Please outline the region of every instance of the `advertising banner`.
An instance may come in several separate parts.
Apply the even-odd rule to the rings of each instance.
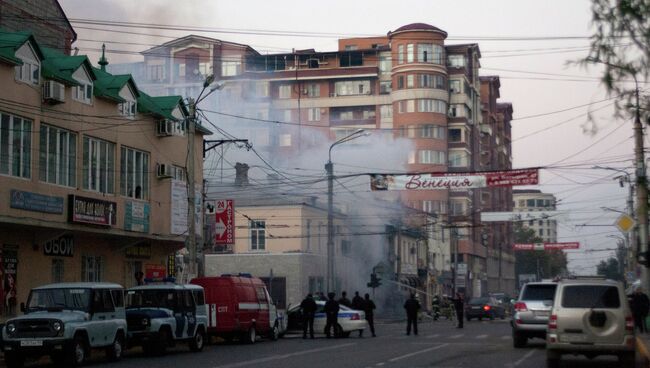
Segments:
[[[69,195],[69,221],[75,223],[80,223],[96,225],[111,226],[116,225],[116,218],[117,206],[115,202],[108,201],[92,198],[84,197],[73,195]]]
[[[370,186],[372,191],[393,190],[465,190],[489,187],[496,187],[526,185],[534,185],[538,184],[539,174],[537,169],[521,169],[517,170],[477,173],[457,174],[442,173],[416,174],[395,175],[389,174],[370,174]]]
[[[217,200],[215,208],[216,215],[215,236],[215,245],[234,244],[235,240],[235,236],[234,231],[235,227],[234,210],[234,204],[233,200]]]
[[[561,242],[557,243],[527,243],[529,244],[524,243],[514,244],[513,249],[517,251],[535,250],[539,250],[544,251],[542,250],[561,249],[579,249],[579,242]]]

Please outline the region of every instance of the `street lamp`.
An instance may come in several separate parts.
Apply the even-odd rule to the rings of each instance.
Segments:
[[[327,235],[327,291],[329,292],[333,291],[334,283],[334,252],[333,229],[333,166],[331,158],[332,149],[336,146],[367,135],[364,129],[359,129],[354,132],[334,142],[329,148],[328,161],[325,166],[328,182],[328,212]]]

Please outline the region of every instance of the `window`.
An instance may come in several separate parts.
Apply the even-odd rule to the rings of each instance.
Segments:
[[[538,232],[539,232],[539,236],[543,236],[544,234],[543,233],[543,229],[539,229]]]
[[[251,250],[265,250],[265,221],[256,220],[249,221],[250,232]]]
[[[420,88],[429,88],[444,89],[446,88],[445,83],[445,79],[443,76],[431,74],[418,74],[418,82]]]
[[[438,45],[430,44],[418,44],[418,62],[425,63],[431,63],[442,64],[443,50],[442,46]]]
[[[93,88],[93,84],[79,82],[80,85],[72,87],[72,98],[77,101],[87,104],[92,104]]]
[[[185,170],[183,167],[172,165],[172,178],[179,181],[186,182],[187,178]]]
[[[269,95],[269,82],[261,81],[259,81],[254,84],[255,97],[268,97]]]
[[[529,220],[529,226],[534,226],[534,220]]]
[[[392,90],[392,83],[389,79],[389,81],[380,81],[380,94],[389,94]]]
[[[281,134],[279,137],[279,145],[282,147],[290,147],[291,145],[291,134]]]
[[[353,95],[357,95],[370,94],[371,91],[370,86],[370,80],[360,80],[358,81],[343,81],[335,83],[335,90],[336,94],[340,96]]]
[[[403,89],[404,87],[404,76],[398,76],[397,79],[397,88],[399,89]]]
[[[448,66],[453,67],[459,67],[457,68],[463,67],[466,65],[466,61],[464,55],[449,55],[448,58]]]
[[[309,252],[311,249],[311,219],[307,219],[306,221],[305,230],[306,246],[306,250]]]
[[[407,88],[414,88],[415,86],[415,75],[411,74],[409,75],[407,75]]]
[[[353,51],[358,49],[358,46],[356,45],[346,45],[344,49],[346,50],[344,51]]]
[[[446,102],[441,100],[429,99],[419,99],[418,102],[418,112],[427,112],[446,113]]]
[[[24,43],[16,52],[16,56],[22,60],[23,64],[15,67],[15,79],[22,82],[34,84],[39,84],[40,78],[40,61],[39,61],[29,45],[29,43]]]
[[[282,99],[287,99],[291,98],[291,85],[285,84],[279,86],[279,98]]]
[[[451,200],[450,203],[450,207],[451,215],[455,215],[455,216],[468,214],[467,213],[467,202],[463,200]],[[460,230],[458,234],[459,236],[460,234]],[[467,230],[466,227],[465,230]],[[459,230],[461,229],[456,229]]]
[[[314,83],[309,83],[311,84],[307,84],[306,88],[308,97],[320,97],[320,87],[318,84]]]
[[[386,73],[390,73],[390,72],[392,68],[392,62],[390,54],[386,55],[380,55],[379,60],[379,65],[378,65],[380,73],[384,74]]]
[[[577,285],[573,286],[565,286],[562,291],[562,308],[580,308],[591,309],[595,308],[614,309],[619,308],[621,302],[619,296],[619,292],[617,286],[595,285]]]
[[[222,76],[226,77],[231,76],[236,76],[240,74],[241,74],[241,61],[222,61],[221,68],[221,72]]]
[[[21,118],[17,116],[4,113],[0,113],[0,174],[8,175],[25,178],[31,178],[31,141],[32,121]]]
[[[39,179],[44,182],[72,187],[76,187],[76,134],[69,131],[50,126],[45,124],[41,124],[40,130],[39,169]]]
[[[414,61],[414,44],[407,44],[407,63],[413,63]]]
[[[464,140],[463,138],[462,129],[456,128],[450,128],[448,131],[448,138],[449,142],[457,143],[459,142],[463,142]]]
[[[398,64],[403,64],[404,62],[404,45],[398,45]]]
[[[349,256],[351,253],[351,242],[348,240],[341,240],[341,254],[345,256]]]
[[[118,107],[120,114],[120,115],[131,118],[135,117],[137,108],[137,102],[135,101],[126,101],[124,102],[119,104]]]
[[[62,259],[54,258],[56,259],[52,259],[52,282],[55,283],[60,283],[64,281],[64,260]]]
[[[176,64],[177,68],[177,75],[180,77],[184,77],[186,73],[186,67],[185,63],[180,63],[182,64]]]
[[[427,138],[444,139],[445,137],[445,128],[443,127],[431,124],[421,125],[421,132],[420,137],[423,138]]]
[[[101,282],[103,277],[103,261],[101,256],[93,256],[83,255],[81,261],[82,261],[81,274],[81,282]]]
[[[212,66],[210,63],[206,62],[201,62],[200,61],[198,70],[200,75],[204,77],[208,77],[207,76],[212,74]]]
[[[445,156],[446,156],[445,152],[443,151],[423,150],[419,150],[418,153],[418,159],[419,157],[418,163],[425,164],[446,164]]]
[[[461,81],[457,80],[449,80],[449,89],[450,93],[459,94],[461,93]]]
[[[466,152],[458,151],[450,151],[449,154],[449,166],[454,167],[463,167],[467,166],[467,154]]]
[[[392,118],[393,114],[393,106],[391,105],[381,105],[380,108],[380,114],[381,118]]]
[[[115,171],[114,164],[115,144],[89,137],[84,137],[83,142],[83,189],[105,193],[114,193],[114,181]]]
[[[308,109],[308,121],[312,122],[315,121],[320,121],[321,119],[320,108],[312,108]]]
[[[415,100],[406,100],[404,101],[399,101],[398,105],[399,109],[398,112],[401,113],[406,113],[415,112]]]
[[[289,109],[285,110],[283,110],[283,121],[286,122],[291,122],[292,120],[292,111]]]
[[[556,286],[555,284],[541,285],[532,285],[528,284],[524,289],[523,294],[521,298],[523,301],[530,300],[548,300],[553,301],[555,296]]]
[[[529,207],[535,207],[535,199],[527,199],[526,202],[526,206]]]
[[[141,151],[125,147],[121,147],[120,175],[121,173],[120,187],[121,195],[137,199],[148,199],[149,169],[149,154]]]
[[[164,80],[165,76],[164,71],[164,65],[148,65],[147,68],[147,79],[151,81],[159,81]]]

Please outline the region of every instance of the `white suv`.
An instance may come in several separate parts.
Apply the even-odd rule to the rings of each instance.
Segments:
[[[622,283],[610,280],[586,279],[577,279],[573,280],[563,280],[558,283],[553,305],[549,319],[547,333],[547,367],[557,367],[562,354],[581,354],[591,358],[600,355],[614,355],[618,357],[622,367],[633,367],[635,360],[635,340],[633,319]]]

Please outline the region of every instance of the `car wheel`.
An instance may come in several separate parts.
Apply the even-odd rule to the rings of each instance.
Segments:
[[[521,333],[517,332],[513,332],[513,347],[516,348],[522,348],[526,346],[527,342],[527,337]]]
[[[250,328],[245,336],[245,342],[248,344],[254,344],[255,342],[257,337],[255,328],[254,326],[250,326],[252,327]]]
[[[205,336],[204,332],[202,328],[198,328],[196,333],[194,337],[191,341],[189,345],[191,351],[195,352],[199,352],[203,349],[205,341]]]
[[[124,340],[121,334],[118,334],[115,338],[114,342],[113,343],[110,347],[108,347],[106,352],[107,356],[110,361],[117,361],[121,359],[123,354],[124,346]]]
[[[84,339],[80,337],[75,337],[66,355],[66,366],[71,367],[76,367],[81,365],[85,362],[86,358],[87,351],[86,344]]]
[[[18,353],[6,352],[4,355],[5,365],[9,368],[22,368],[24,365],[25,357],[22,355]]]
[[[170,336],[167,330],[163,328],[159,332],[157,340],[143,345],[143,351],[148,355],[164,355],[169,344],[169,340]]]
[[[628,353],[623,353],[618,357],[619,363],[620,363],[622,367],[629,368],[634,368],[636,363],[636,359],[635,352],[626,352]]]
[[[557,368],[559,367],[560,359],[561,355],[556,352],[551,350],[547,350],[546,363],[547,368]]]

